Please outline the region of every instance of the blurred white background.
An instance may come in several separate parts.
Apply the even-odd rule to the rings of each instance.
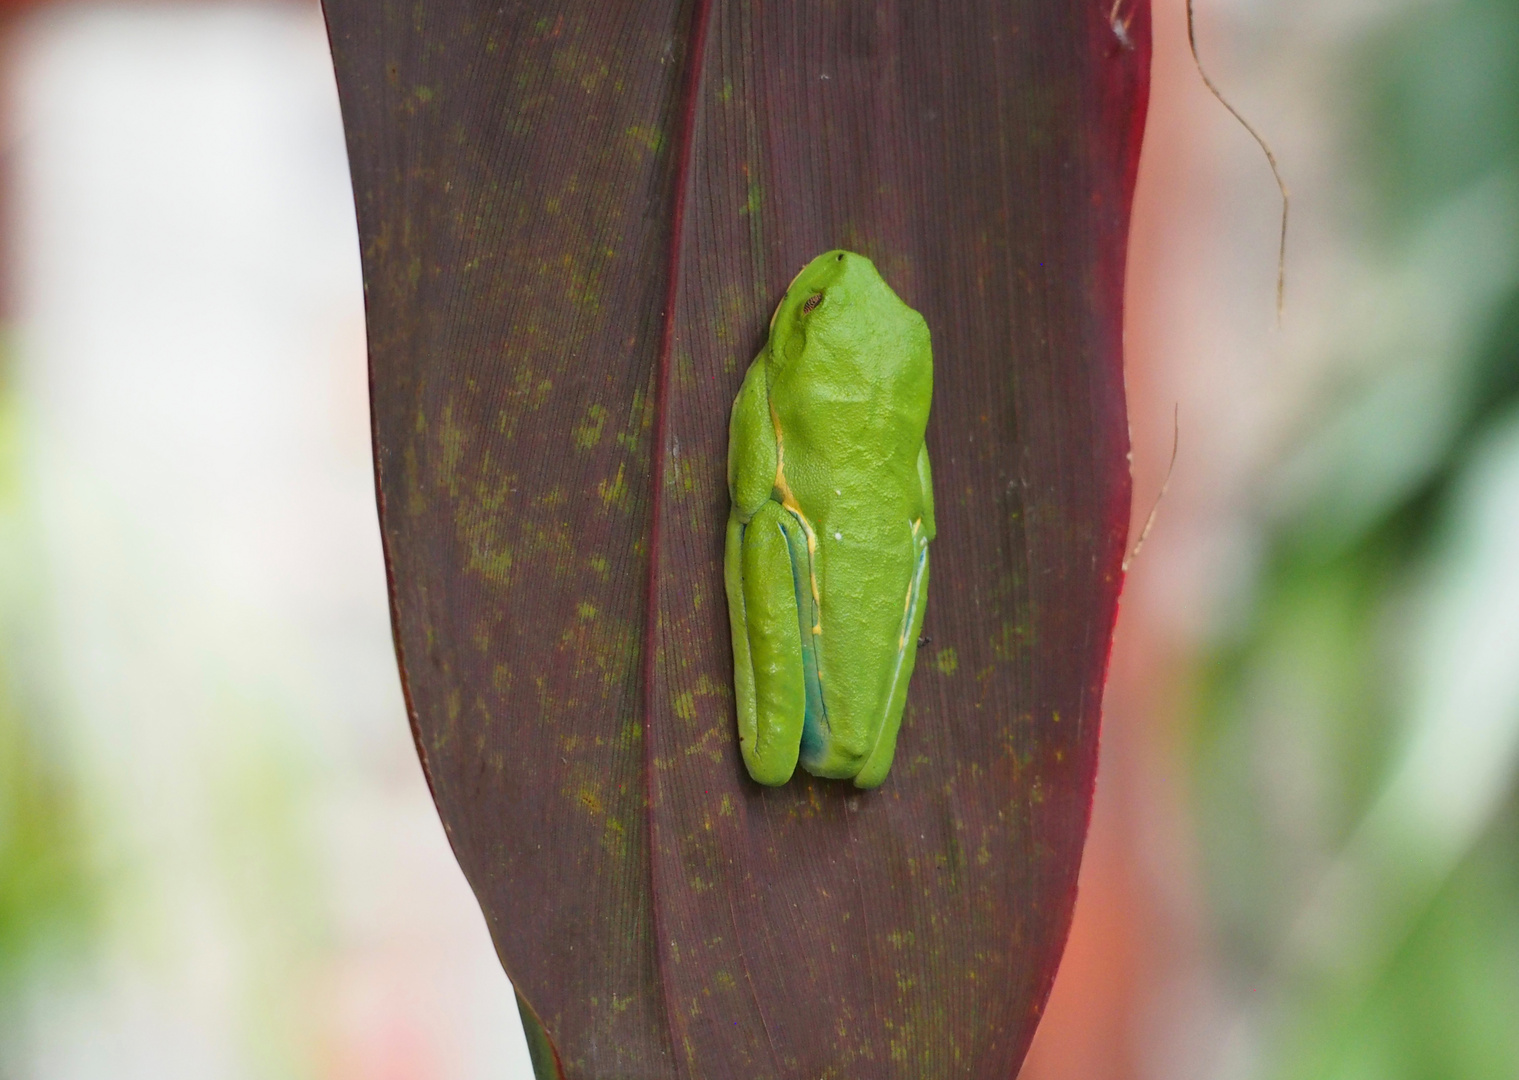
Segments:
[[[64,4],[29,14],[9,31],[8,140],[12,354],[5,371],[8,556],[3,563],[8,681],[50,759],[68,763],[62,783],[79,838],[79,913],[29,968],[25,983],[1,1015],[0,1076],[60,1080],[274,1077],[499,1078],[531,1076],[514,999],[435,815],[411,744],[391,648],[369,452],[362,291],[347,162],[325,28],[314,4]]]

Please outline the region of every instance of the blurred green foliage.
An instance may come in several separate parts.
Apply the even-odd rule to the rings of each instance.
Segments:
[[[69,789],[40,753],[5,684],[0,686],[0,996],[13,989],[16,977],[40,946],[71,936],[86,912],[80,836]]]
[[[83,827],[73,790],[38,725],[41,695],[30,691],[25,678],[37,639],[35,619],[28,605],[28,576],[22,569],[36,562],[25,557],[28,538],[18,466],[18,412],[0,355],[0,1005],[17,991],[29,966],[45,950],[57,950],[75,943],[90,914]]]
[[[1500,275],[1472,286],[1449,351],[1362,365],[1354,391],[1326,414],[1300,456],[1305,490],[1267,504],[1264,550],[1246,616],[1206,667],[1196,704],[1193,744],[1198,818],[1220,939],[1242,999],[1256,999],[1256,1074],[1298,1080],[1453,1080],[1519,1076],[1519,807],[1513,778],[1519,698],[1484,698],[1491,715],[1446,714],[1430,695],[1442,626],[1497,627],[1513,647],[1493,661],[1519,669],[1519,609],[1494,612],[1506,597],[1496,579],[1488,596],[1467,586],[1519,557],[1519,527],[1512,534],[1507,559],[1480,564],[1464,538],[1481,515],[1519,514],[1496,487],[1494,461],[1519,445],[1519,220],[1502,209],[1519,203],[1519,5],[1511,0],[1407,4],[1344,60],[1343,81],[1357,104],[1342,135],[1356,155],[1357,185],[1370,196],[1366,234],[1381,261],[1427,296],[1451,279],[1440,270],[1464,255],[1452,207],[1480,204]],[[1483,811],[1472,828],[1438,825],[1418,835],[1419,811],[1453,789]],[[1484,802],[1479,771],[1502,767],[1506,779]],[[1452,774],[1446,763],[1481,765],[1469,778]],[[1412,371],[1416,394],[1391,390]],[[1512,686],[1511,676],[1490,671],[1492,686]],[[1470,651],[1478,682],[1486,661]],[[1393,319],[1398,297],[1381,298]]]

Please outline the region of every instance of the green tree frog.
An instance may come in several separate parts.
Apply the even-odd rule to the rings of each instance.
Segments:
[[[799,764],[814,776],[851,779],[860,789],[881,785],[891,765],[924,616],[928,579],[928,544],[936,536],[930,470],[924,437],[933,392],[930,336],[925,320],[897,296],[866,257],[837,249],[814,258],[794,279],[772,317],[767,342],[751,365],[732,409],[727,474],[731,505],[725,544],[725,581],[731,621],[740,748],[749,775],[760,784],[784,785]]]

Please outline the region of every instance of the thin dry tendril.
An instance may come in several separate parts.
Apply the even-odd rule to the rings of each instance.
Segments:
[[[1187,31],[1192,57],[1199,75],[1210,92],[1254,139],[1264,153],[1280,192],[1282,205],[1279,242],[1276,297],[1278,327],[1281,325],[1284,308],[1285,284],[1285,254],[1290,204],[1290,194],[1273,151],[1266,140],[1224,96],[1206,72],[1200,59],[1195,29],[1194,0],[1186,0]],[[1118,10],[1115,3],[1114,14]]]
[[[1139,536],[1121,564],[1121,571],[1126,574],[1139,554],[1155,523],[1161,503],[1167,493],[1177,459],[1179,448],[1179,404],[1173,414],[1173,449],[1164,481]]]

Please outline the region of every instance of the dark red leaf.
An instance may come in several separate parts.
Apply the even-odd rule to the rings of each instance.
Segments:
[[[1149,49],[1148,4],[1090,0],[821,2],[573,0],[554,4],[329,0],[328,13],[349,140],[367,289],[378,485],[399,650],[417,744],[442,817],[514,984],[546,1026],[565,1075],[576,1078],[1010,1077],[1017,1069],[1049,989],[1069,922],[1095,767],[1101,693],[1130,503],[1119,330],[1127,217],[1145,105]],[[929,434],[940,520],[923,648],[892,775],[874,793],[803,777],[772,791],[749,782],[737,754],[722,565],[727,411],[787,281],[807,259],[833,246],[861,251],[928,321],[935,342],[936,394]]]

